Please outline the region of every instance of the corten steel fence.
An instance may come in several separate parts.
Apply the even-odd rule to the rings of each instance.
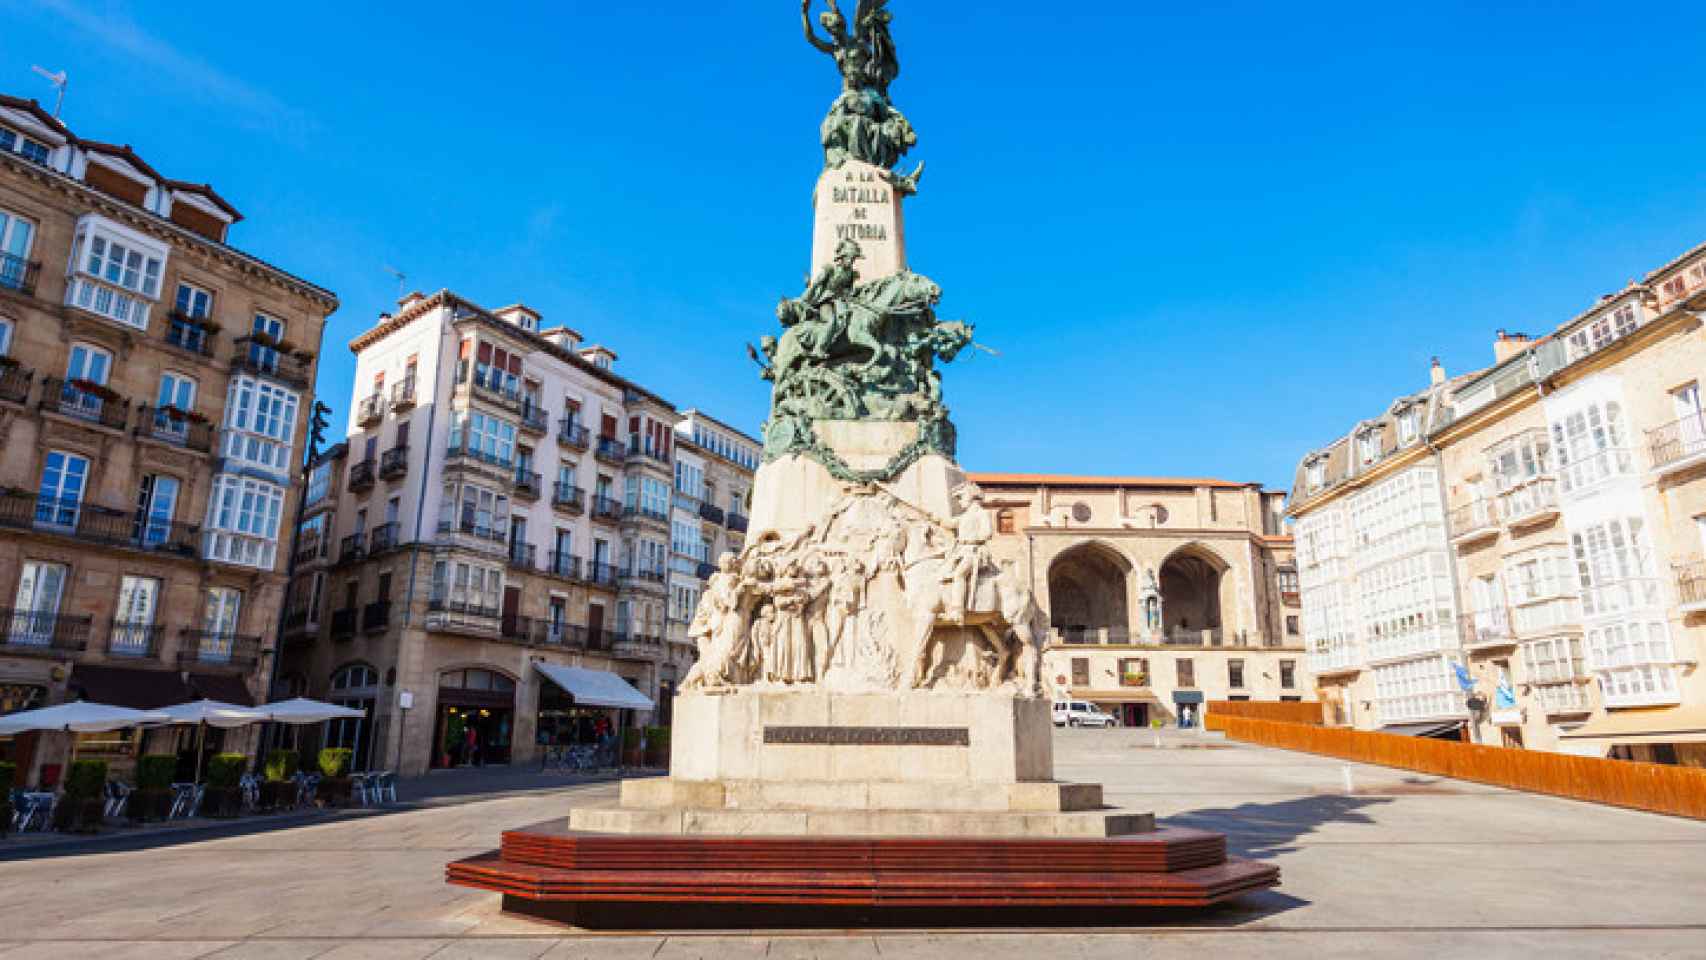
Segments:
[[[1240,741],[1489,784],[1502,787],[1677,816],[1706,819],[1706,769],[1606,759],[1478,745],[1416,737],[1243,718],[1214,712],[1212,706],[1205,716],[1205,726]]]
[[[1314,725],[1319,726],[1323,724],[1323,705],[1319,702],[1301,702],[1211,701],[1206,704],[1205,717],[1222,716]]]

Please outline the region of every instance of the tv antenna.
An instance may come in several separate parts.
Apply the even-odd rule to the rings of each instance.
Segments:
[[[38,65],[32,65],[32,70],[50,82],[57,90],[56,102],[53,114],[54,118],[58,121],[63,106],[63,102],[68,83],[68,75],[66,71],[51,72]]]
[[[398,299],[400,300],[406,293],[406,276],[404,272],[390,265],[384,265],[383,269],[395,277],[398,284]]]

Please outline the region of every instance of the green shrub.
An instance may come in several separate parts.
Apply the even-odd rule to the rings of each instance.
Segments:
[[[297,772],[299,765],[299,755],[296,751],[288,750],[274,750],[268,753],[264,767],[264,779],[268,782],[281,782],[289,780]]]
[[[645,730],[647,750],[667,750],[670,743],[670,728],[666,726],[648,726]]]
[[[209,760],[206,776],[206,785],[211,789],[233,789],[238,787],[247,764],[247,756],[240,753],[220,753]]]
[[[625,749],[638,749],[642,744],[643,729],[635,727],[623,728],[622,735],[622,742]]]
[[[341,778],[347,776],[353,756],[353,750],[348,748],[326,748],[321,750],[318,756],[318,765],[322,775],[327,778]]]
[[[108,766],[104,760],[76,760],[72,765],[65,784],[65,793],[67,797],[76,797],[84,799],[102,796],[106,784]]]
[[[169,789],[176,773],[177,759],[174,755],[157,754],[140,757],[137,764],[137,786],[139,790],[159,791]]]
[[[11,762],[0,762],[0,800],[4,800],[8,791],[16,785],[16,764]]]

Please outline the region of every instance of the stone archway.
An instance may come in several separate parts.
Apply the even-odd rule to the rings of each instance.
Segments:
[[[1048,574],[1049,606],[1052,626],[1067,643],[1126,642],[1129,627],[1128,584],[1132,569],[1130,562],[1118,552],[1102,544],[1084,543],[1063,552],[1051,563]]]
[[[1170,642],[1219,643],[1223,622],[1220,598],[1222,578],[1228,568],[1227,564],[1211,551],[1197,544],[1191,544],[1176,550],[1161,565],[1158,578],[1162,597],[1164,632]]]

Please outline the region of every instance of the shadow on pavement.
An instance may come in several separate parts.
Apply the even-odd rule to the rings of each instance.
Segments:
[[[1328,822],[1370,824],[1375,822],[1362,811],[1365,807],[1392,802],[1392,797],[1353,796],[1340,794],[1304,797],[1269,803],[1248,803],[1230,808],[1214,808],[1190,811],[1165,818],[1167,824],[1219,832],[1228,835],[1228,852],[1241,858],[1264,859],[1295,851],[1294,841]]]

